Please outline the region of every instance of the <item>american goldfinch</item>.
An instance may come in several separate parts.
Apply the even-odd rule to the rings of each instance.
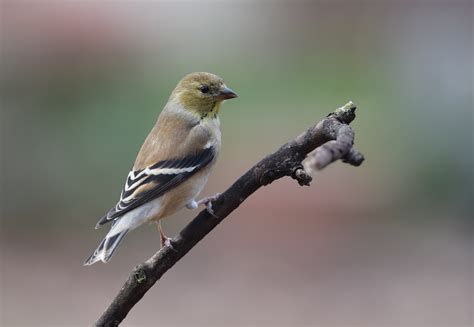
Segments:
[[[204,203],[212,214],[210,203],[213,197],[196,202],[196,198],[206,183],[219,152],[221,144],[220,122],[218,114],[223,101],[237,97],[235,93],[225,85],[223,79],[211,73],[200,72],[187,75],[178,83],[139,152],[132,169],[128,175],[118,203],[104,216],[98,221],[96,228],[112,221],[110,230],[90,257],[85,261],[84,265],[91,265],[98,261],[108,262],[122,239],[130,231],[147,222],[156,221],[160,233],[162,246],[171,246],[169,240],[161,230],[160,220],[174,213],[185,206],[192,209]]]

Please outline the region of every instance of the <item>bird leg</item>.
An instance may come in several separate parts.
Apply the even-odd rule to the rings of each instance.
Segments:
[[[155,224],[157,224],[157,228],[160,235],[160,243],[162,248],[164,247],[168,247],[174,250],[174,249],[171,243],[171,238],[167,237],[164,233],[161,224],[161,220],[160,220]]]
[[[213,209],[212,206],[212,201],[216,201],[221,194],[220,193],[216,193],[216,194],[212,196],[206,197],[194,203],[198,204],[196,205],[204,204],[206,207],[206,209],[210,215],[211,214],[214,217],[218,219],[217,215],[215,214]]]

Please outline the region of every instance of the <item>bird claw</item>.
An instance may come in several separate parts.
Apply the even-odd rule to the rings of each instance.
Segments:
[[[216,193],[215,195],[207,197],[202,199],[197,202],[198,205],[203,204],[206,206],[206,211],[215,218],[218,219],[220,218],[215,214],[215,213],[212,207],[212,201],[216,201],[221,194],[220,193]]]
[[[168,237],[163,238],[165,239],[162,238],[161,241],[161,246],[162,248],[167,247],[171,249],[172,251],[177,252],[177,251],[173,246],[171,242],[172,239]]]
[[[220,218],[215,214],[213,209],[212,208],[212,204],[210,200],[206,205],[206,211],[215,218],[218,219]]]

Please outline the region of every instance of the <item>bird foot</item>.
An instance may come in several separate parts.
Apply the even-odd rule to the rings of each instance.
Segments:
[[[167,237],[164,233],[161,226],[161,222],[158,222],[157,225],[160,236],[160,240],[161,248],[167,247],[176,252],[177,252],[174,248],[171,242],[172,240],[172,238]]]
[[[172,251],[177,252],[177,251],[173,246],[171,242],[172,239],[168,237],[164,237],[166,238],[161,238],[161,246],[162,248],[167,247],[171,249]]]
[[[219,219],[219,217],[215,214],[213,209],[212,206],[212,201],[214,201],[218,199],[221,194],[220,193],[216,193],[216,194],[212,196],[206,197],[198,201],[197,202],[198,205],[203,204],[206,206],[206,210],[207,210],[209,214],[211,214],[214,218]]]

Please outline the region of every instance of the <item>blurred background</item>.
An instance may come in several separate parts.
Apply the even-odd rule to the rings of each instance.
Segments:
[[[95,248],[107,230],[94,231],[95,222],[115,203],[138,150],[177,81],[188,72],[207,71],[219,74],[240,97],[225,104],[220,114],[223,132],[223,152],[202,196],[221,192],[257,161],[350,99],[357,104],[356,146],[367,158],[359,169],[337,162],[318,174],[310,187],[300,187],[288,177],[258,191],[162,278],[124,320],[130,326],[473,326],[473,98],[473,4],[469,1],[390,1],[284,2],[22,1],[1,1],[1,239],[0,325],[5,326],[86,326],[95,321],[116,294],[134,266],[151,256],[159,248],[159,238],[154,226],[144,226],[127,236],[109,264],[83,267],[82,262]],[[196,213],[185,209],[163,223],[166,233],[174,236]]]

